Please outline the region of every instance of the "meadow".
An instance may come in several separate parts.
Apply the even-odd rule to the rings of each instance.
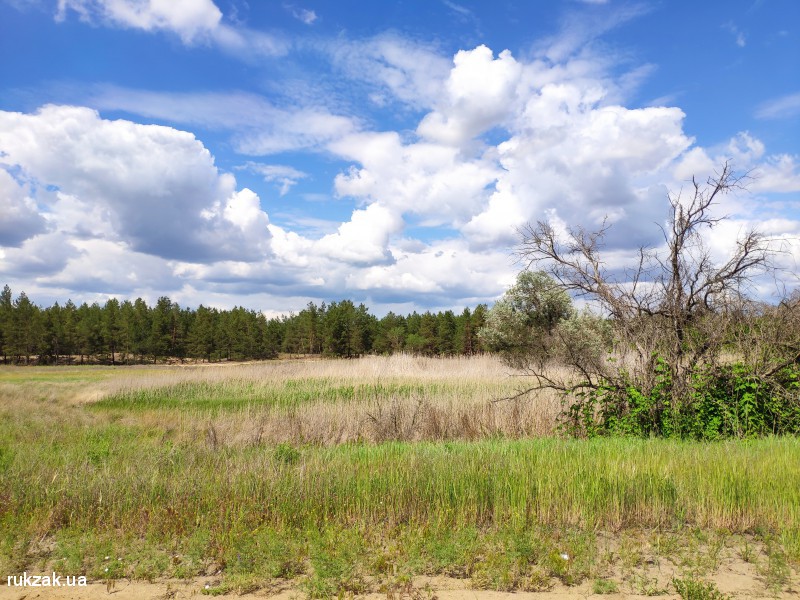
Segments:
[[[243,364],[131,367],[0,367],[0,574],[55,570],[65,575],[86,575],[97,581],[215,578],[205,594],[291,588],[316,599],[381,592],[390,597],[425,597],[419,577],[454,577],[473,589],[542,591],[560,588],[585,590],[587,594],[620,593],[698,598],[725,598],[724,575],[734,567],[748,574],[750,595],[787,596],[797,594],[800,557],[800,439],[787,437],[705,443],[650,439],[569,439],[557,434],[558,396],[543,394],[507,399],[526,381],[491,357],[440,359],[408,356],[370,357],[354,360],[291,360]]]

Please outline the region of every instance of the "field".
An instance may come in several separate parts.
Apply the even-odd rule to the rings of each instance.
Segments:
[[[333,361],[299,360],[233,365],[0,368],[0,576],[48,572],[89,577],[96,590],[155,595],[250,593],[319,598],[365,595],[387,598],[454,598],[480,590],[580,596],[614,594],[692,598],[793,597],[800,592],[800,439],[780,438],[709,443],[624,439],[567,440],[554,434],[560,398],[545,394],[505,401],[524,381],[489,357],[439,360],[399,356]],[[0,597],[19,598],[21,591],[0,587]]]

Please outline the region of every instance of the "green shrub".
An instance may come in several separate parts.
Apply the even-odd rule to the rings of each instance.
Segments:
[[[622,378],[623,386],[603,382],[595,388],[576,392],[570,405],[566,407],[562,428],[569,435],[584,437],[603,435],[617,435],[639,437],[672,437],[684,439],[709,440],[758,437],[769,435],[800,434],[800,366],[786,367],[768,376],[759,376],[742,364],[702,367],[691,375],[688,391],[682,399],[676,392],[670,367],[663,359],[655,358],[654,363],[653,383],[649,390],[644,390],[632,384],[627,376]]]
[[[691,578],[680,579],[674,578],[671,583],[680,597],[684,600],[729,600],[730,596],[723,593],[718,589],[714,583],[709,582],[707,583]]]

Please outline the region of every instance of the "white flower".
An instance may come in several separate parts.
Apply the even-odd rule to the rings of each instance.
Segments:
[[[568,554],[566,553],[561,553],[560,556],[563,560],[568,561],[570,558]]]

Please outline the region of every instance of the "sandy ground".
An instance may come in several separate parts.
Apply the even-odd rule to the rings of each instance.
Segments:
[[[614,573],[611,578],[620,583],[620,592],[606,595],[592,594],[592,581],[585,581],[580,586],[568,587],[556,583],[550,590],[539,592],[503,592],[471,589],[469,580],[440,577],[432,578],[418,577],[409,585],[392,590],[356,596],[348,594],[345,598],[362,598],[366,600],[534,600],[643,599],[655,597],[666,599],[680,599],[669,584],[672,576],[680,576],[677,567],[667,563],[652,567],[646,572],[626,577]],[[214,597],[203,593],[205,587],[219,585],[219,578],[205,577],[186,581],[165,581],[147,582],[120,580],[109,586],[104,583],[92,583],[82,588],[33,588],[7,587],[3,581],[0,587],[0,600],[26,600],[43,599],[66,600],[184,600]],[[768,589],[766,580],[759,574],[755,565],[741,561],[728,561],[704,581],[713,581],[720,591],[735,599],[800,599],[800,576],[794,570],[782,590]],[[303,600],[307,596],[293,582],[287,582],[274,587],[240,595],[232,593],[216,597],[229,598],[288,600]],[[634,589],[641,576],[649,578],[660,591],[646,595]]]

